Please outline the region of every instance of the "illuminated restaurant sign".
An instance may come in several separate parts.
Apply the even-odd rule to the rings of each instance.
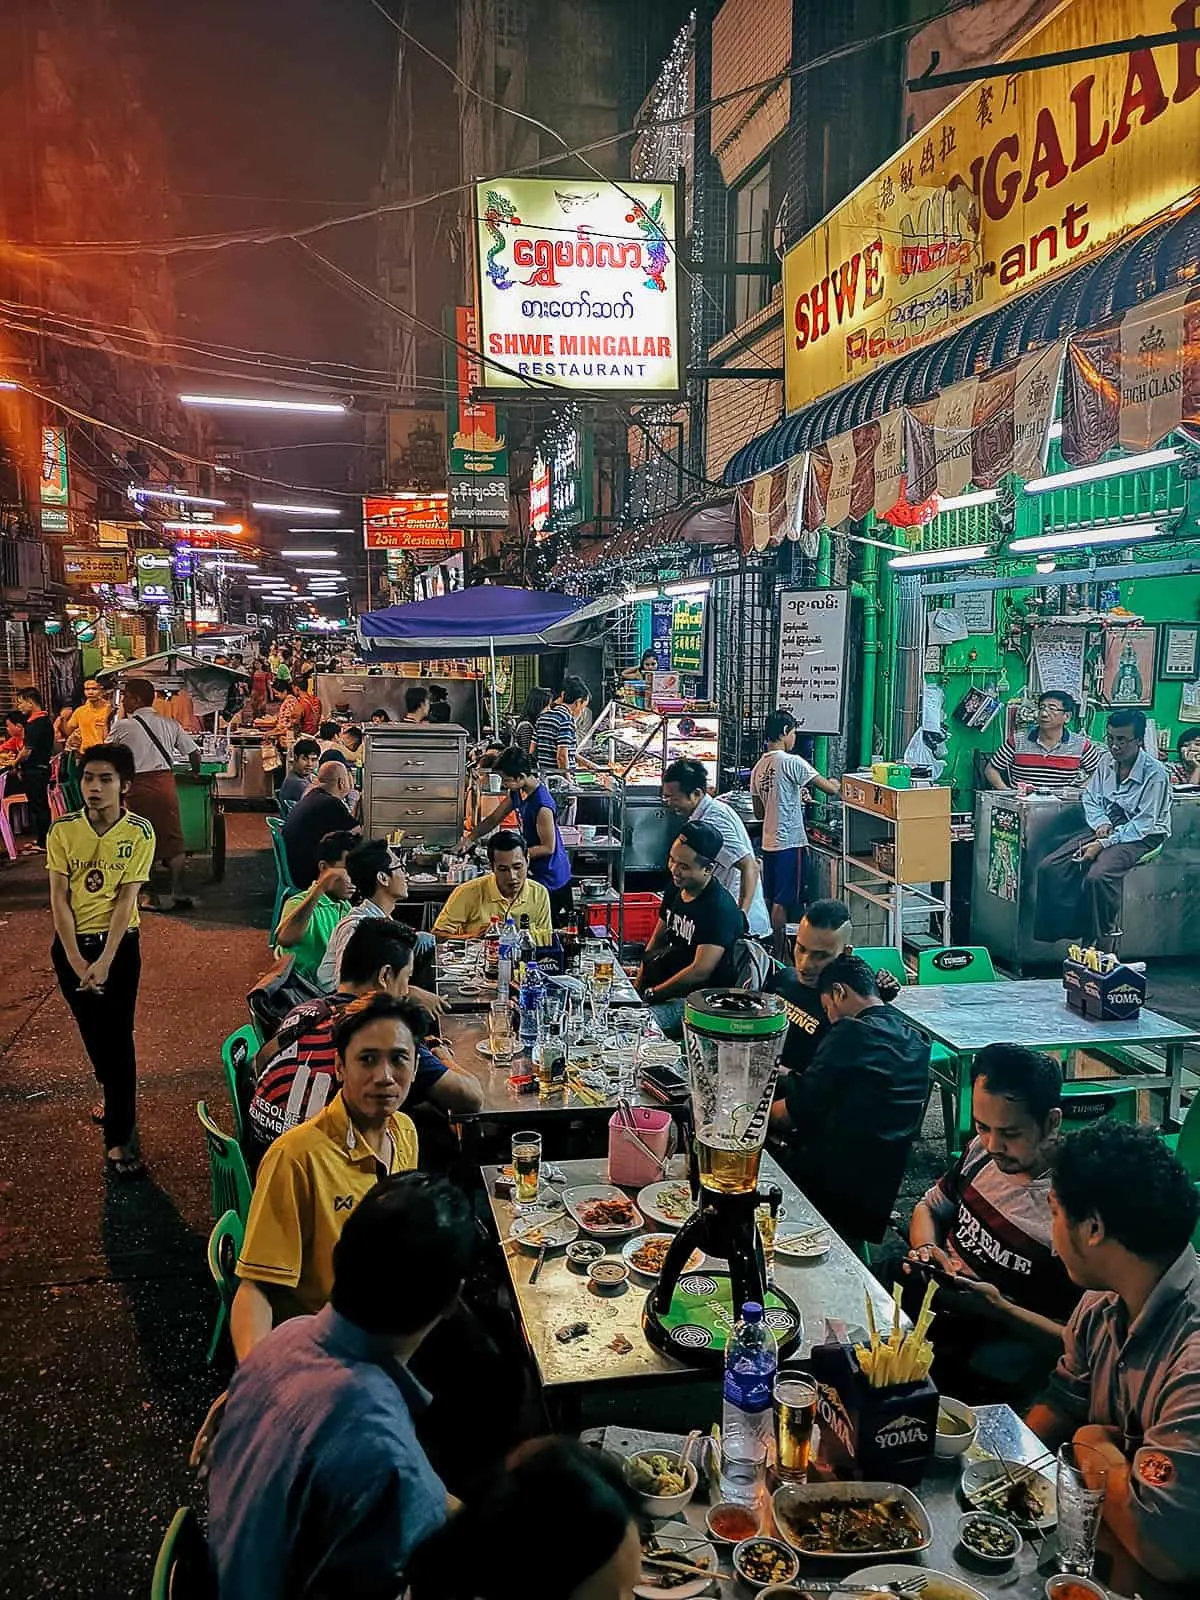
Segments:
[[[63,551],[64,572],[68,585],[75,587],[84,587],[96,584],[126,584],[129,580],[129,564],[127,552],[121,551],[65,547]]]
[[[464,545],[461,530],[450,528],[448,495],[444,493],[427,495],[367,496],[363,503],[364,545],[366,549],[420,549],[459,550]]]
[[[784,265],[786,402],[792,412],[995,309],[1032,286],[1105,248],[1194,192],[1200,172],[1200,43],[1193,40],[983,81],[973,86],[894,155],[786,255]],[[1015,57],[1057,52],[1092,43],[1196,28],[1200,23],[1200,0],[1074,0],[1014,46]]]
[[[676,249],[676,189],[670,184],[631,182],[618,187],[601,179],[580,181],[558,178],[497,179],[476,185],[479,334],[485,392],[553,397],[564,389],[617,396],[678,396],[683,379]]]

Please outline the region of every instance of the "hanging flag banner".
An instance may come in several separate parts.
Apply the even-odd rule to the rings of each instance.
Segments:
[[[775,548],[787,537],[790,505],[788,489],[794,489],[796,478],[802,474],[806,457],[801,456],[783,466],[762,474],[737,490],[739,549],[747,556]]]
[[[1200,441],[1200,288],[1194,286],[1156,297],[1130,309],[1118,321],[1074,335],[1068,343],[1063,383],[1062,454],[1071,467],[1091,465],[1117,447],[1136,452],[1152,449],[1178,428]]]
[[[67,434],[65,427],[45,426],[41,430],[40,500],[43,506],[66,506],[69,502],[69,480]]]
[[[1200,166],[1200,44],[1183,37],[1178,44],[1071,62],[973,84],[788,251],[784,263],[785,385],[787,410],[794,411],[941,337],[1123,239],[1192,192]],[[1011,49],[1020,59],[1194,28],[1200,17],[1195,0],[1068,0]]]
[[[603,180],[582,181],[563,178],[497,178],[476,184],[479,343],[483,370],[483,398],[520,393],[524,399],[559,399],[563,389],[638,399],[681,396],[684,365],[676,253],[676,190],[672,184],[629,182],[619,187]]]
[[[879,438],[875,449],[873,510],[878,517],[884,516],[901,496],[904,471],[904,415],[902,411],[893,411],[879,419]]]

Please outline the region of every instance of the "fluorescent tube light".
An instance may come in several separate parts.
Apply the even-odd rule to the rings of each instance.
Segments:
[[[283,548],[280,553],[284,558],[299,559],[335,558],[341,553],[335,549],[325,548],[293,548]]]
[[[223,396],[196,394],[180,394],[179,399],[181,404],[211,408],[261,410],[316,414],[344,414],[348,408],[343,404],[328,402],[307,402],[233,396]]]
[[[242,523],[232,523],[181,521],[170,520],[159,524],[165,530],[207,534],[214,532],[240,534],[244,531]]]
[[[1033,495],[1055,491],[1087,483],[1124,475],[1133,472],[1169,464],[1178,460],[1183,452],[1177,447],[1166,447],[1115,460],[1099,462],[1088,466],[1069,470],[1043,478],[1031,480],[1024,485],[1024,493]]]
[[[292,515],[321,516],[339,517],[344,513],[338,508],[319,506],[262,502],[252,502],[252,509],[260,512]]]
[[[659,597],[660,591],[656,586],[636,589],[624,597],[626,602],[630,604],[653,600]]]
[[[934,567],[949,567],[968,564],[988,559],[993,554],[991,545],[972,545],[949,550],[910,553],[895,556],[889,561],[890,568],[902,570],[915,570]]]
[[[937,513],[994,503],[998,497],[998,491],[993,489],[967,493],[938,500]]]
[[[1013,540],[1008,548],[1012,554],[1046,552],[1085,548],[1097,545],[1124,544],[1161,536],[1163,532],[1161,524],[1142,522],[1065,531]]]
[[[139,487],[130,487],[129,492],[130,499],[150,499],[170,501],[213,507],[224,507],[227,502],[220,499],[198,496],[170,489],[156,490]]]
[[[662,591],[664,595],[674,597],[695,597],[707,595],[711,588],[711,580],[682,580],[677,582],[664,585]]]

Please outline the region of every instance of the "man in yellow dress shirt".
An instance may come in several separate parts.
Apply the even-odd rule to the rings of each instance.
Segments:
[[[511,915],[518,924],[522,916],[529,916],[531,934],[538,946],[549,946],[552,941],[551,907],[547,888],[529,878],[526,845],[521,835],[511,830],[499,830],[488,839],[487,848],[491,872],[454,888],[432,929],[435,938],[473,938],[481,936],[495,916],[502,920]]]
[[[231,1335],[239,1361],[279,1322],[297,1314],[316,1313],[328,1300],[333,1278],[333,1250],[347,1217],[381,1177],[416,1168],[418,1155],[417,1130],[402,1110],[416,1070],[417,1045],[424,1035],[427,1015],[411,1002],[377,992],[348,1005],[334,1033],[339,1091],[319,1114],[282,1135],[268,1150],[260,1166],[237,1269],[240,1281],[231,1310]]]

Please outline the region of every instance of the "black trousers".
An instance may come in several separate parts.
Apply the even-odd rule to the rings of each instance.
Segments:
[[[570,880],[568,883],[557,889],[548,890],[551,912],[551,920],[553,928],[562,928],[569,922],[574,909],[572,884]]]
[[[37,844],[44,847],[51,820],[48,792],[50,770],[48,766],[26,763],[19,769],[28,803],[30,829]]]
[[[134,1022],[141,967],[140,946],[137,930],[127,932],[117,950],[102,994],[80,990],[79,981],[56,935],[50,952],[63,995],[72,1012],[104,1098],[104,1134],[106,1149],[127,1145],[133,1134],[136,1121],[136,1064],[134,1040]],[[88,961],[96,961],[104,949],[105,935],[78,935],[80,951]]]
[[[1035,915],[1035,938],[1049,942],[1073,938],[1091,946],[1107,945],[1114,940],[1122,910],[1124,877],[1151,850],[1163,842],[1163,835],[1154,835],[1132,844],[1115,844],[1103,849],[1094,861],[1077,862],[1073,858],[1078,850],[1093,839],[1089,831],[1071,837],[1042,860],[1037,872],[1037,905]]]

